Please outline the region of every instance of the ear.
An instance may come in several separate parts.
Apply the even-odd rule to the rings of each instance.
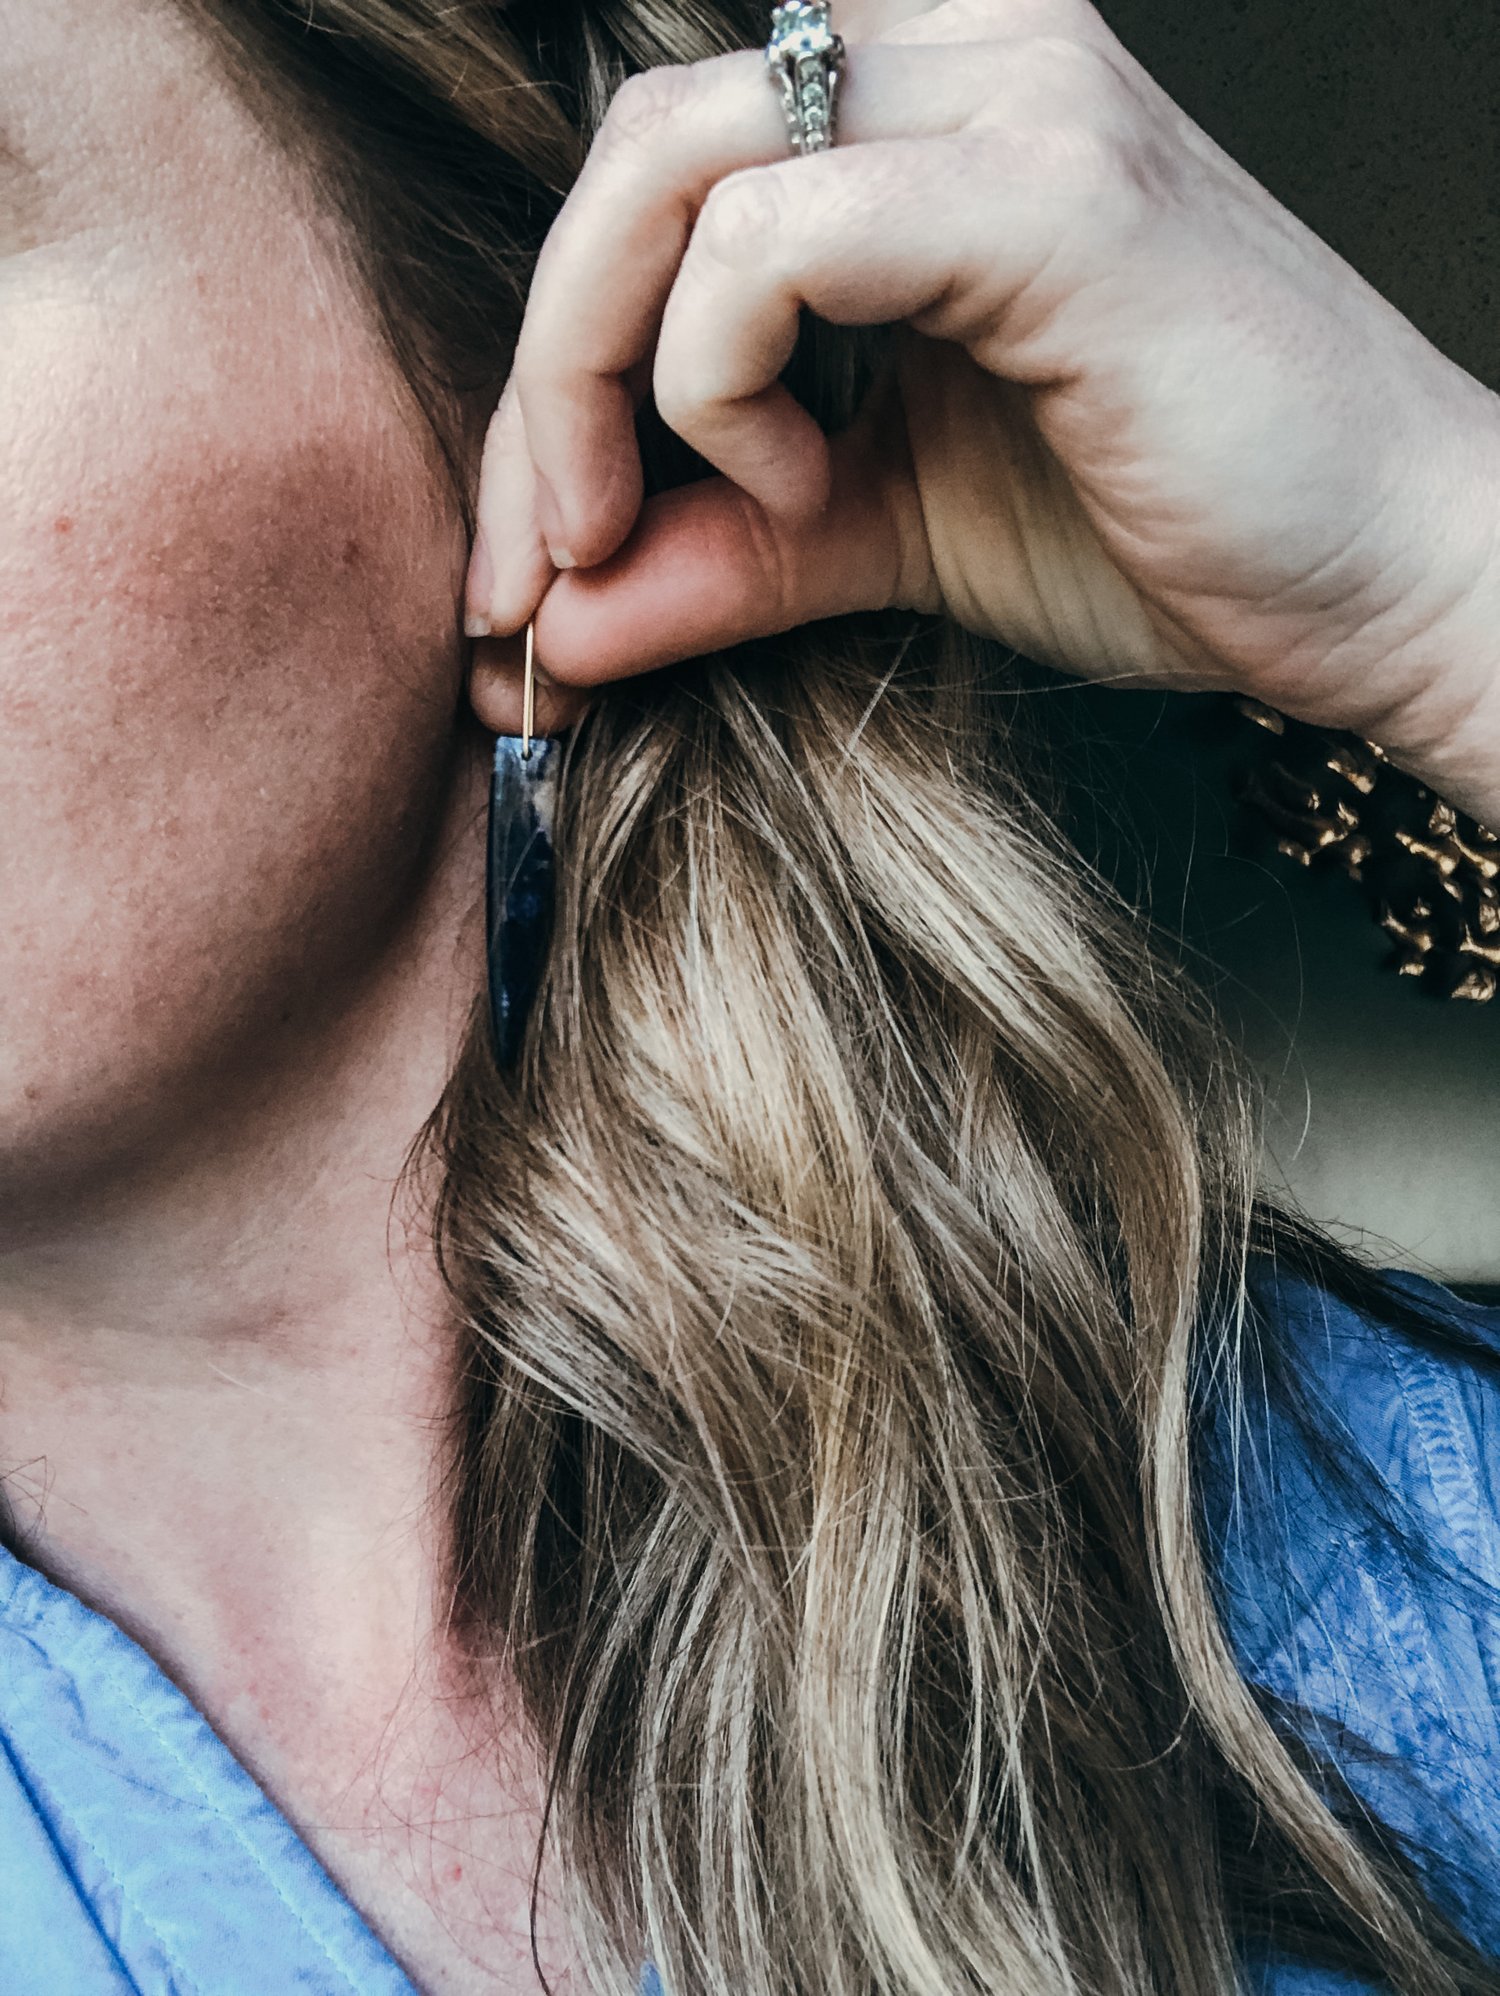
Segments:
[[[524,707],[524,642],[523,638],[484,639],[474,643],[469,678],[470,704],[482,727],[498,735],[518,735],[522,731]],[[576,723],[588,709],[588,689],[560,685],[534,660],[536,684],[535,730],[539,736],[551,736]]]

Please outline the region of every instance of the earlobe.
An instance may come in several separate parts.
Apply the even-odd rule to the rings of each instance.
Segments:
[[[478,637],[473,645],[469,676],[469,699],[474,712],[484,729],[499,735],[519,732],[521,720],[524,662],[524,637]]]
[[[512,637],[484,637],[474,642],[469,677],[470,706],[482,727],[498,736],[520,733],[523,721],[525,634]],[[577,723],[588,708],[587,690],[565,686],[550,677],[539,663],[535,663],[536,723],[540,735],[553,735]]]

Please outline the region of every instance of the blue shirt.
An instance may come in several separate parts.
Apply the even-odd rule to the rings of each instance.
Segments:
[[[1421,1851],[1431,1891],[1483,1949],[1500,1951],[1500,1592],[1500,1492],[1500,1371],[1379,1326],[1305,1284],[1262,1275],[1259,1295],[1334,1446],[1346,1445],[1356,1480],[1335,1472],[1302,1423],[1246,1370],[1242,1398],[1208,1434],[1204,1527],[1231,1639],[1250,1682],[1310,1713],[1316,1744],[1389,1825]],[[413,1996],[412,1984],[280,1813],[161,1670],[116,1627],[0,1548],[0,1991],[40,1996]],[[1348,1996],[1362,1985],[1281,1960],[1247,1961],[1245,1977],[1258,1996]],[[1431,1284],[1399,1280],[1500,1360],[1500,1311],[1465,1306]]]

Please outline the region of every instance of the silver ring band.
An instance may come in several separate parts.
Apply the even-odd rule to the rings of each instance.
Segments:
[[[833,145],[836,94],[845,59],[845,44],[831,28],[829,0],[784,0],[773,8],[771,36],[765,50],[765,61],[781,100],[793,153],[814,153]]]

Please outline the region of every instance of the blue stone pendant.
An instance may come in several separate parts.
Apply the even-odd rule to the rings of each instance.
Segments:
[[[553,833],[558,782],[559,744],[551,738],[527,735],[498,737],[495,744],[489,820],[487,875],[487,943],[490,1008],[495,1056],[502,1070],[514,1067],[546,959],[553,914]]]

